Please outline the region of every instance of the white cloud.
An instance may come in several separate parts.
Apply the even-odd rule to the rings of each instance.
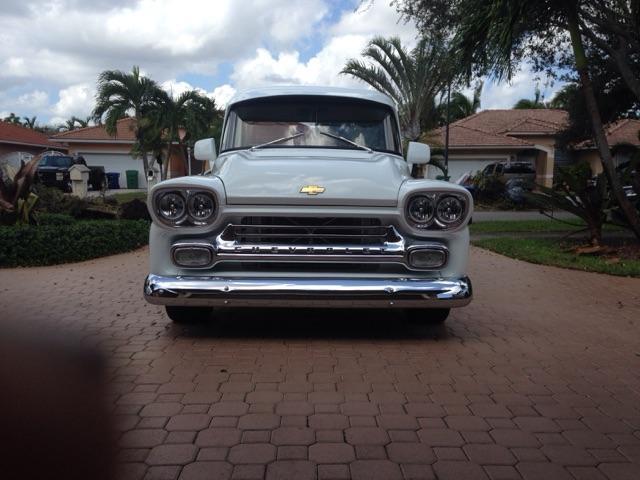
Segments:
[[[511,109],[521,98],[534,99],[536,85],[540,88],[542,96],[545,101],[551,100],[557,91],[564,86],[562,82],[554,84],[550,83],[548,79],[540,77],[540,74],[533,73],[530,68],[525,67],[516,73],[510,82],[505,82],[497,83],[489,81],[485,82],[481,98],[481,109]]]
[[[354,35],[358,35],[370,38],[373,36],[398,36],[402,40],[404,44],[410,46],[415,45],[418,33],[415,26],[415,23],[411,21],[407,22],[402,20],[395,7],[385,0],[371,3],[362,2],[357,9],[350,11],[344,13],[336,24],[329,29],[332,36]]]
[[[237,63],[231,76],[237,88],[242,89],[265,85],[280,84],[305,84],[339,86],[365,86],[361,81],[339,74],[349,58],[358,57],[370,39],[377,35],[388,36],[395,35],[400,37],[404,45],[410,48],[416,43],[417,31],[414,24],[403,22],[394,7],[384,2],[376,2],[368,7],[363,7],[343,13],[337,23],[328,29],[329,36],[320,50],[306,62],[300,61],[300,54],[298,50],[281,51],[275,55],[265,48],[258,48],[253,57]]]
[[[94,105],[94,98],[95,94],[93,86],[88,84],[77,84],[60,90],[58,102],[52,107],[52,112],[57,119],[69,119],[71,116],[86,117],[90,115]]]
[[[224,84],[214,89],[211,95],[214,99],[218,108],[224,108],[236,92],[235,88],[228,84]]]
[[[202,94],[208,94],[205,90],[194,86],[187,82],[183,81],[179,81],[175,80],[168,80],[160,84],[161,88],[168,92],[175,98],[179,96],[188,91],[195,90]]]
[[[43,91],[37,90],[19,96],[16,102],[19,107],[31,110],[39,110],[46,107],[49,101],[49,97],[47,93]]]

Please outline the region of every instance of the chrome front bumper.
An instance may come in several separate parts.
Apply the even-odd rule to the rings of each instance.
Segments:
[[[228,278],[212,276],[160,276],[151,274],[147,277],[144,287],[144,296],[149,303],[163,305],[189,306],[248,307],[292,307],[313,308],[324,307],[353,308],[448,308],[466,306],[472,299],[471,281],[466,277],[455,279],[353,279],[269,278]]]

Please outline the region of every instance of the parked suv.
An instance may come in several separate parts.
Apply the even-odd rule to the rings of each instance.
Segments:
[[[481,173],[486,176],[496,176],[501,178],[505,182],[513,178],[520,178],[534,182],[535,180],[536,172],[534,166],[528,162],[515,162],[505,163],[498,162],[487,165]]]
[[[71,186],[69,168],[75,164],[82,164],[86,166],[86,162],[83,157],[74,157],[61,154],[57,152],[52,152],[47,154],[43,155],[38,165],[37,172],[37,180],[45,186],[59,188],[66,192],[71,192]],[[99,190],[106,187],[106,179],[104,167],[100,166],[90,166],[88,182],[89,186],[94,190]]]
[[[71,183],[69,173],[69,169],[75,162],[73,157],[66,155],[52,153],[43,156],[38,164],[37,173],[38,182],[46,186],[59,188],[66,192],[71,192]]]

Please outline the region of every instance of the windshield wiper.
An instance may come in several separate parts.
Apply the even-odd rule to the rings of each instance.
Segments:
[[[373,153],[372,149],[363,145],[361,145],[353,141],[341,136],[332,134],[327,132],[324,132],[320,131],[319,133],[326,136],[340,140],[358,148],[366,151],[369,153]]]
[[[271,145],[290,140],[294,139],[301,136],[305,134],[305,132],[300,132],[293,135],[288,136],[280,138],[261,144],[253,146],[249,149],[252,151]]]

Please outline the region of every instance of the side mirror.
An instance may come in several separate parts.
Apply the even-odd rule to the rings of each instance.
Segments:
[[[196,142],[194,148],[194,155],[195,159],[202,161],[209,162],[213,162],[217,157],[216,146],[215,139],[211,138],[206,138],[208,139],[203,139]]]
[[[430,160],[430,147],[423,143],[413,142],[409,142],[407,152],[407,163],[414,165],[423,165],[427,164]]]

